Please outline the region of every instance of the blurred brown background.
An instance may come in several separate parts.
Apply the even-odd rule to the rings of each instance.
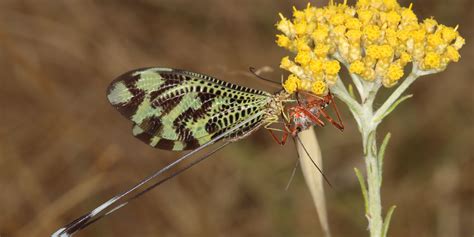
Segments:
[[[277,12],[289,15],[293,4],[301,9],[306,1],[294,1],[144,0],[112,1],[72,0],[66,1],[0,0],[0,191],[0,236],[45,236],[161,167],[177,158],[179,154],[150,148],[131,135],[131,123],[122,117],[106,102],[105,89],[116,76],[131,69],[147,66],[163,66],[190,69],[240,84],[274,91],[254,78],[243,76],[249,66],[272,66],[276,72],[264,75],[278,81],[283,72],[277,68],[281,57],[288,53],[274,44]],[[473,2],[468,0],[423,0],[414,2],[414,9],[420,18],[434,16],[439,22],[453,26],[458,24],[467,44],[461,51],[461,63],[451,64],[445,72],[419,79],[409,91],[416,96],[403,104],[380,128],[379,139],[389,130],[393,136],[387,151],[384,173],[383,201],[386,208],[393,203],[397,205],[390,229],[391,236],[471,236],[474,232],[474,105]],[[300,170],[288,192],[284,190],[296,157],[295,145],[278,146],[265,131],[259,131],[247,139],[229,146],[209,160],[151,192],[125,208],[92,225],[78,236],[317,236],[322,232]],[[348,112],[340,102],[347,129],[342,133],[330,126],[317,129],[322,149],[326,172],[335,188],[327,193],[330,223],[334,236],[367,236],[362,200],[353,167],[363,167],[359,134]],[[406,7],[409,1],[400,1]]]

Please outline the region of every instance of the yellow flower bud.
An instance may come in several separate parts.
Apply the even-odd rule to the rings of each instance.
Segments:
[[[334,34],[339,36],[343,36],[344,35],[346,31],[346,27],[343,25],[339,25],[334,28],[333,29]]]
[[[401,20],[401,16],[395,11],[391,11],[387,13],[387,20],[390,24],[395,25],[397,25],[400,21]]]
[[[412,61],[412,59],[411,55],[405,52],[402,52],[400,55],[400,60],[403,65],[407,65],[405,64]]]
[[[324,42],[328,36],[328,30],[327,28],[319,27],[311,34],[312,39],[317,42]]]
[[[349,29],[354,30],[359,30],[362,25],[362,24],[359,19],[355,18],[349,18],[347,19],[346,20],[345,26]]]
[[[300,20],[304,19],[305,15],[305,13],[303,11],[297,10],[295,6],[293,6],[293,17],[294,17],[296,21],[300,21]]]
[[[391,64],[388,68],[386,75],[386,77],[390,79],[392,81],[397,81],[402,77],[404,73],[403,70],[400,65],[395,64]]]
[[[366,35],[368,40],[373,41],[377,40],[380,36],[380,30],[378,26],[376,25],[368,25],[364,30],[364,34]]]
[[[345,15],[341,13],[340,13],[333,15],[330,19],[330,23],[335,26],[343,24],[345,19]]]
[[[429,35],[428,34],[427,40],[428,44],[432,47],[436,47],[442,44],[443,42],[442,38],[441,38],[440,34],[435,34],[437,33]]]
[[[411,33],[407,30],[405,29],[401,29],[403,30],[400,30],[397,32],[397,36],[400,40],[404,42],[405,41],[409,38],[410,34]]]
[[[297,51],[310,51],[311,49],[308,44],[308,42],[307,38],[303,38],[305,37],[301,38],[297,38],[295,41]]]
[[[300,64],[300,65],[305,66],[310,62],[311,58],[310,51],[299,51],[296,57],[295,56],[295,61]]]
[[[295,24],[295,31],[297,35],[302,35],[306,33],[307,26],[307,22],[306,21],[302,21]]]
[[[436,20],[432,19],[425,19],[423,22],[423,24],[425,28],[425,30],[429,33],[433,33],[435,31],[436,27],[438,24]]]
[[[459,36],[457,36],[455,42],[453,43],[453,47],[457,50],[459,50],[465,43],[465,39],[463,37]]]
[[[412,31],[411,34],[411,39],[412,37],[415,42],[420,42],[424,41],[425,37],[425,33],[426,33],[424,29],[420,29],[418,30]]]
[[[280,64],[280,68],[288,70],[293,64],[293,62],[288,58],[290,57],[286,56],[284,57],[283,57]]]
[[[451,27],[448,27],[444,26],[443,28],[442,26],[441,34],[443,39],[446,43],[450,43],[453,40],[458,36],[458,32]]]
[[[362,74],[365,70],[365,66],[363,62],[359,60],[358,60],[356,61],[355,61],[350,65],[349,70],[352,73],[358,74]]]
[[[289,35],[294,34],[294,25],[280,13],[279,14],[279,15],[281,19],[276,25],[277,29],[282,32],[286,35]]]
[[[368,46],[366,50],[366,54],[367,56],[372,58],[374,59],[378,59],[382,56],[380,56],[379,46],[377,45],[372,45]]]
[[[310,70],[315,74],[318,74],[322,72],[323,68],[323,62],[320,60],[312,60],[309,65]]]
[[[387,45],[382,45],[378,47],[379,53],[380,58],[388,58],[392,57],[392,56],[394,52],[391,46]]]
[[[367,10],[360,10],[362,11],[358,11],[358,17],[362,23],[363,24],[368,24],[371,20],[373,16],[373,13],[371,11]]]
[[[402,21],[409,22],[417,22],[417,17],[415,13],[409,8],[404,8],[401,12]]]
[[[437,54],[433,52],[430,52],[425,55],[422,66],[424,70],[425,69],[436,69],[440,67],[441,60],[440,55]]]
[[[458,51],[452,46],[448,46],[446,50],[446,57],[450,60],[454,62],[458,62],[460,58],[460,55]]]
[[[317,44],[317,45],[314,49],[314,53],[319,57],[326,57],[329,51],[330,47],[329,45],[323,44]]]
[[[295,92],[298,88],[301,83],[301,81],[299,78],[292,74],[290,74],[287,80],[284,82],[283,87],[285,90],[286,91],[291,94]]]
[[[362,35],[362,32],[359,30],[355,30],[353,29],[346,32],[346,37],[347,37],[349,41],[354,42],[358,42],[360,39]]]
[[[367,68],[363,73],[361,76],[363,77],[361,78],[367,81],[374,81],[375,79],[375,70],[372,68]]]
[[[385,6],[386,10],[391,10],[396,9],[400,7],[397,1],[395,0],[383,0],[383,2]]]
[[[325,93],[326,89],[326,84],[322,81],[317,81],[312,84],[312,88],[311,88],[313,93],[317,95],[323,95]]]
[[[330,75],[336,75],[339,71],[341,67],[340,66],[339,62],[336,60],[332,60],[330,61],[326,61],[324,64],[324,69],[325,73],[329,74]]]
[[[276,36],[278,37],[277,38],[276,42],[278,46],[285,48],[289,48],[291,44],[291,41],[287,36],[280,34]]]
[[[315,9],[313,6],[312,8],[310,3],[308,3],[306,9],[304,10],[305,16],[308,21],[310,21],[314,20],[315,16],[316,16]]]
[[[311,34],[316,28],[317,24],[314,22],[309,22],[307,25],[306,30],[306,34]]]
[[[395,30],[393,29],[387,29],[385,33],[385,39],[388,44],[393,47],[397,47],[399,46],[399,42],[397,38],[397,34]]]
[[[370,0],[358,0],[356,4],[356,7],[359,8],[367,8],[369,6],[370,2]]]

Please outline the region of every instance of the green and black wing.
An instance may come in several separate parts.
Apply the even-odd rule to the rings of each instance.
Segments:
[[[110,103],[123,115],[133,121],[133,135],[151,146],[158,148],[177,151],[194,149],[202,145],[256,114],[262,114],[247,122],[240,128],[225,136],[227,138],[236,138],[261,125],[265,114],[260,112],[265,109],[272,97],[270,93],[233,84],[202,74],[182,70],[166,68],[145,68],[127,72],[113,81],[107,91],[107,97]]]

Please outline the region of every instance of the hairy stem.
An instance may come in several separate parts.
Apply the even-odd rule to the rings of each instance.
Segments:
[[[364,195],[364,201],[366,204],[366,216],[368,220],[368,226],[371,237],[385,237],[389,224],[384,222],[382,211],[381,191],[382,179],[382,168],[383,152],[388,142],[387,138],[382,145],[380,153],[377,144],[377,128],[381,121],[376,119],[389,113],[402,94],[417,77],[416,70],[410,74],[390,96],[380,109],[374,111],[373,107],[376,95],[381,86],[380,81],[369,82],[361,81],[362,89],[358,92],[362,92],[360,104],[351,96],[340,79],[331,89],[334,94],[348,106],[356,121],[361,133],[366,171],[366,180],[363,182],[360,172],[356,171],[358,177],[361,184],[361,188]],[[389,211],[386,221],[389,222],[393,209]],[[360,78],[353,78],[355,82]]]
[[[395,90],[387,99],[383,104],[377,111],[374,116],[374,119],[378,120],[374,122],[378,122],[382,121],[378,118],[380,118],[386,114],[386,113],[390,108],[406,90],[418,77],[419,76],[414,69],[405,79]]]

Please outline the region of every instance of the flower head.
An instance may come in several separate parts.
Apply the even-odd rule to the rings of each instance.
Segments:
[[[350,72],[367,81],[373,81],[388,87],[395,85],[403,76],[405,67],[411,62],[417,70],[443,71],[450,62],[457,62],[460,57],[459,50],[465,42],[455,27],[450,27],[440,24],[432,18],[419,21],[413,10],[413,6],[403,7],[395,0],[359,0],[355,6],[348,6],[346,2],[337,4],[332,1],[325,7],[319,8],[309,5],[302,11],[294,8],[293,19],[289,20],[280,14],[281,19],[276,26],[284,34],[279,34],[276,41],[278,45],[295,53],[294,59],[286,57],[281,67],[292,73],[292,82],[285,86],[290,93],[297,89],[303,89],[318,94],[327,93],[327,87],[333,85],[337,79],[341,63],[347,66]],[[294,77],[300,80],[299,86],[294,87]]]

